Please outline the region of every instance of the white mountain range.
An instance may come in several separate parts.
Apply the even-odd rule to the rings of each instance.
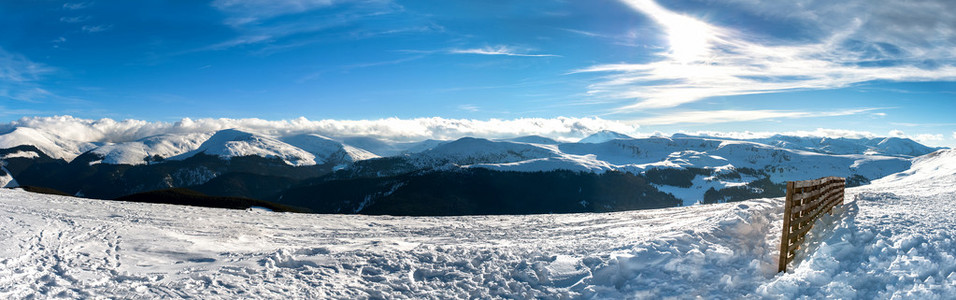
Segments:
[[[858,175],[872,180],[910,168],[912,158],[937,150],[903,138],[848,139],[840,138],[780,136],[749,140],[691,136],[679,134],[668,137],[633,138],[610,131],[601,131],[574,143],[560,143],[547,137],[531,136],[494,140],[467,137],[451,141],[432,140],[396,143],[365,137],[331,138],[315,134],[269,135],[234,129],[188,134],[162,134],[127,142],[81,141],[66,139],[55,133],[21,126],[0,136],[0,150],[22,145],[31,145],[50,156],[68,161],[86,152],[98,156],[90,163],[137,165],[172,160],[182,160],[201,153],[226,159],[242,156],[256,156],[279,159],[292,166],[303,166],[333,164],[337,169],[346,168],[356,162],[388,156],[400,159],[419,169],[430,169],[446,167],[475,168],[523,172],[567,170],[599,173],[612,170],[638,174],[652,168],[707,168],[721,174],[743,168],[759,170],[768,174],[773,182],[832,176],[852,177]],[[660,187],[682,199],[698,199],[709,187],[720,188],[744,185],[755,178],[721,179],[716,176],[696,178],[692,188]],[[353,144],[374,148],[364,149]]]

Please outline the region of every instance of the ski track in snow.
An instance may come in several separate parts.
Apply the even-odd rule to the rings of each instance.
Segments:
[[[947,168],[931,168],[918,161],[914,165],[915,174],[890,177],[868,186],[847,189],[847,204],[818,222],[788,273],[776,274],[782,199],[760,199],[734,203],[612,213],[513,216],[405,217],[276,213],[258,210],[232,210],[105,201],[27,193],[0,188],[0,299],[65,297],[172,298],[475,298],[785,298],[928,299],[952,297],[956,292],[956,223],[952,202],[956,195],[956,174],[926,175]],[[937,164],[955,161],[951,152]]]

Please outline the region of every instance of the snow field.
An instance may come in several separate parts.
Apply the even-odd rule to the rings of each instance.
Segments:
[[[944,299],[956,294],[956,207],[952,206],[956,193],[956,151],[949,150],[916,159],[911,170],[846,191],[846,204],[818,222],[788,273],[776,274],[783,198],[761,199],[733,203],[611,213],[512,216],[410,217],[296,214],[118,202],[34,194],[18,190],[0,189],[0,280],[0,298],[242,298],[336,298],[340,299],[473,298],[581,298],[854,299]]]
[[[728,288],[723,283],[755,287],[755,279],[764,280],[773,274],[774,240],[767,236],[773,229],[768,217],[776,199],[664,210],[594,214],[425,218],[287,214],[256,210],[242,211],[103,201],[33,194],[15,190],[0,190],[0,237],[9,242],[0,247],[0,298],[46,297],[216,297],[447,298],[528,298],[629,297],[635,295],[681,296],[687,294],[741,296],[748,289]]]

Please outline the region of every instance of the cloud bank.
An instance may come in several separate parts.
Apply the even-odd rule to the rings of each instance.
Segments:
[[[712,97],[781,92],[799,90],[830,89],[844,87],[857,83],[880,80],[897,81],[919,81],[956,80],[956,2],[948,1],[905,2],[901,1],[795,1],[782,4],[778,1],[738,0],[741,6],[772,17],[783,17],[791,22],[811,24],[819,35],[811,42],[772,40],[713,25],[669,10],[650,0],[622,0],[626,5],[657,23],[663,32],[668,47],[655,62],[634,64],[601,64],[579,69],[574,73],[596,73],[605,74],[600,81],[589,86],[589,95],[636,101],[615,109],[616,114],[651,109],[670,108]]]
[[[640,138],[669,135],[658,132],[641,132],[639,126],[632,122],[608,120],[597,118],[523,118],[507,120],[498,119],[480,120],[467,119],[425,118],[405,119],[391,118],[371,120],[309,120],[302,117],[290,120],[237,119],[219,118],[192,119],[185,118],[175,122],[152,122],[139,120],[85,119],[68,116],[26,117],[4,124],[0,124],[0,135],[7,133],[18,127],[34,128],[72,141],[95,143],[113,143],[133,141],[147,137],[164,134],[212,133],[223,129],[236,129],[276,137],[307,133],[313,133],[334,138],[369,137],[390,142],[411,142],[429,139],[450,140],[467,137],[490,138],[510,138],[532,135],[544,136],[565,142],[574,142],[598,131],[609,130]],[[766,138],[777,134],[804,137],[859,138],[898,137],[913,139],[924,143],[943,140],[943,134],[920,134],[910,135],[898,130],[882,135],[864,131],[819,128],[813,131],[763,132],[722,132],[712,131],[680,132],[692,135],[742,139]]]
[[[176,122],[150,122],[138,120],[126,120],[118,121],[110,119],[91,120],[65,116],[49,117],[26,117],[0,126],[0,134],[5,133],[16,127],[30,127],[53,133],[68,139],[86,142],[124,142],[161,134],[180,134],[210,132],[226,129],[238,129],[271,136],[282,136],[305,133],[314,133],[331,137],[368,137],[397,142],[419,141],[427,139],[449,140],[463,137],[498,138],[508,138],[531,135],[545,136],[567,141],[573,141],[602,130],[609,130],[629,134],[638,134],[638,125],[632,123],[591,118],[522,118],[509,120],[495,119],[486,120],[431,118],[401,119],[393,118],[370,120],[309,120],[305,118],[273,121],[258,119],[194,119],[185,118]]]

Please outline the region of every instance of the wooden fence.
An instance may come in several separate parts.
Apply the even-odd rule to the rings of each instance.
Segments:
[[[835,177],[825,177],[813,180],[797,181],[788,181],[783,221],[783,226],[779,258],[779,272],[786,271],[787,266],[794,258],[794,253],[804,241],[805,236],[819,216],[825,212],[832,213],[832,208],[843,203],[844,196],[845,178]]]

